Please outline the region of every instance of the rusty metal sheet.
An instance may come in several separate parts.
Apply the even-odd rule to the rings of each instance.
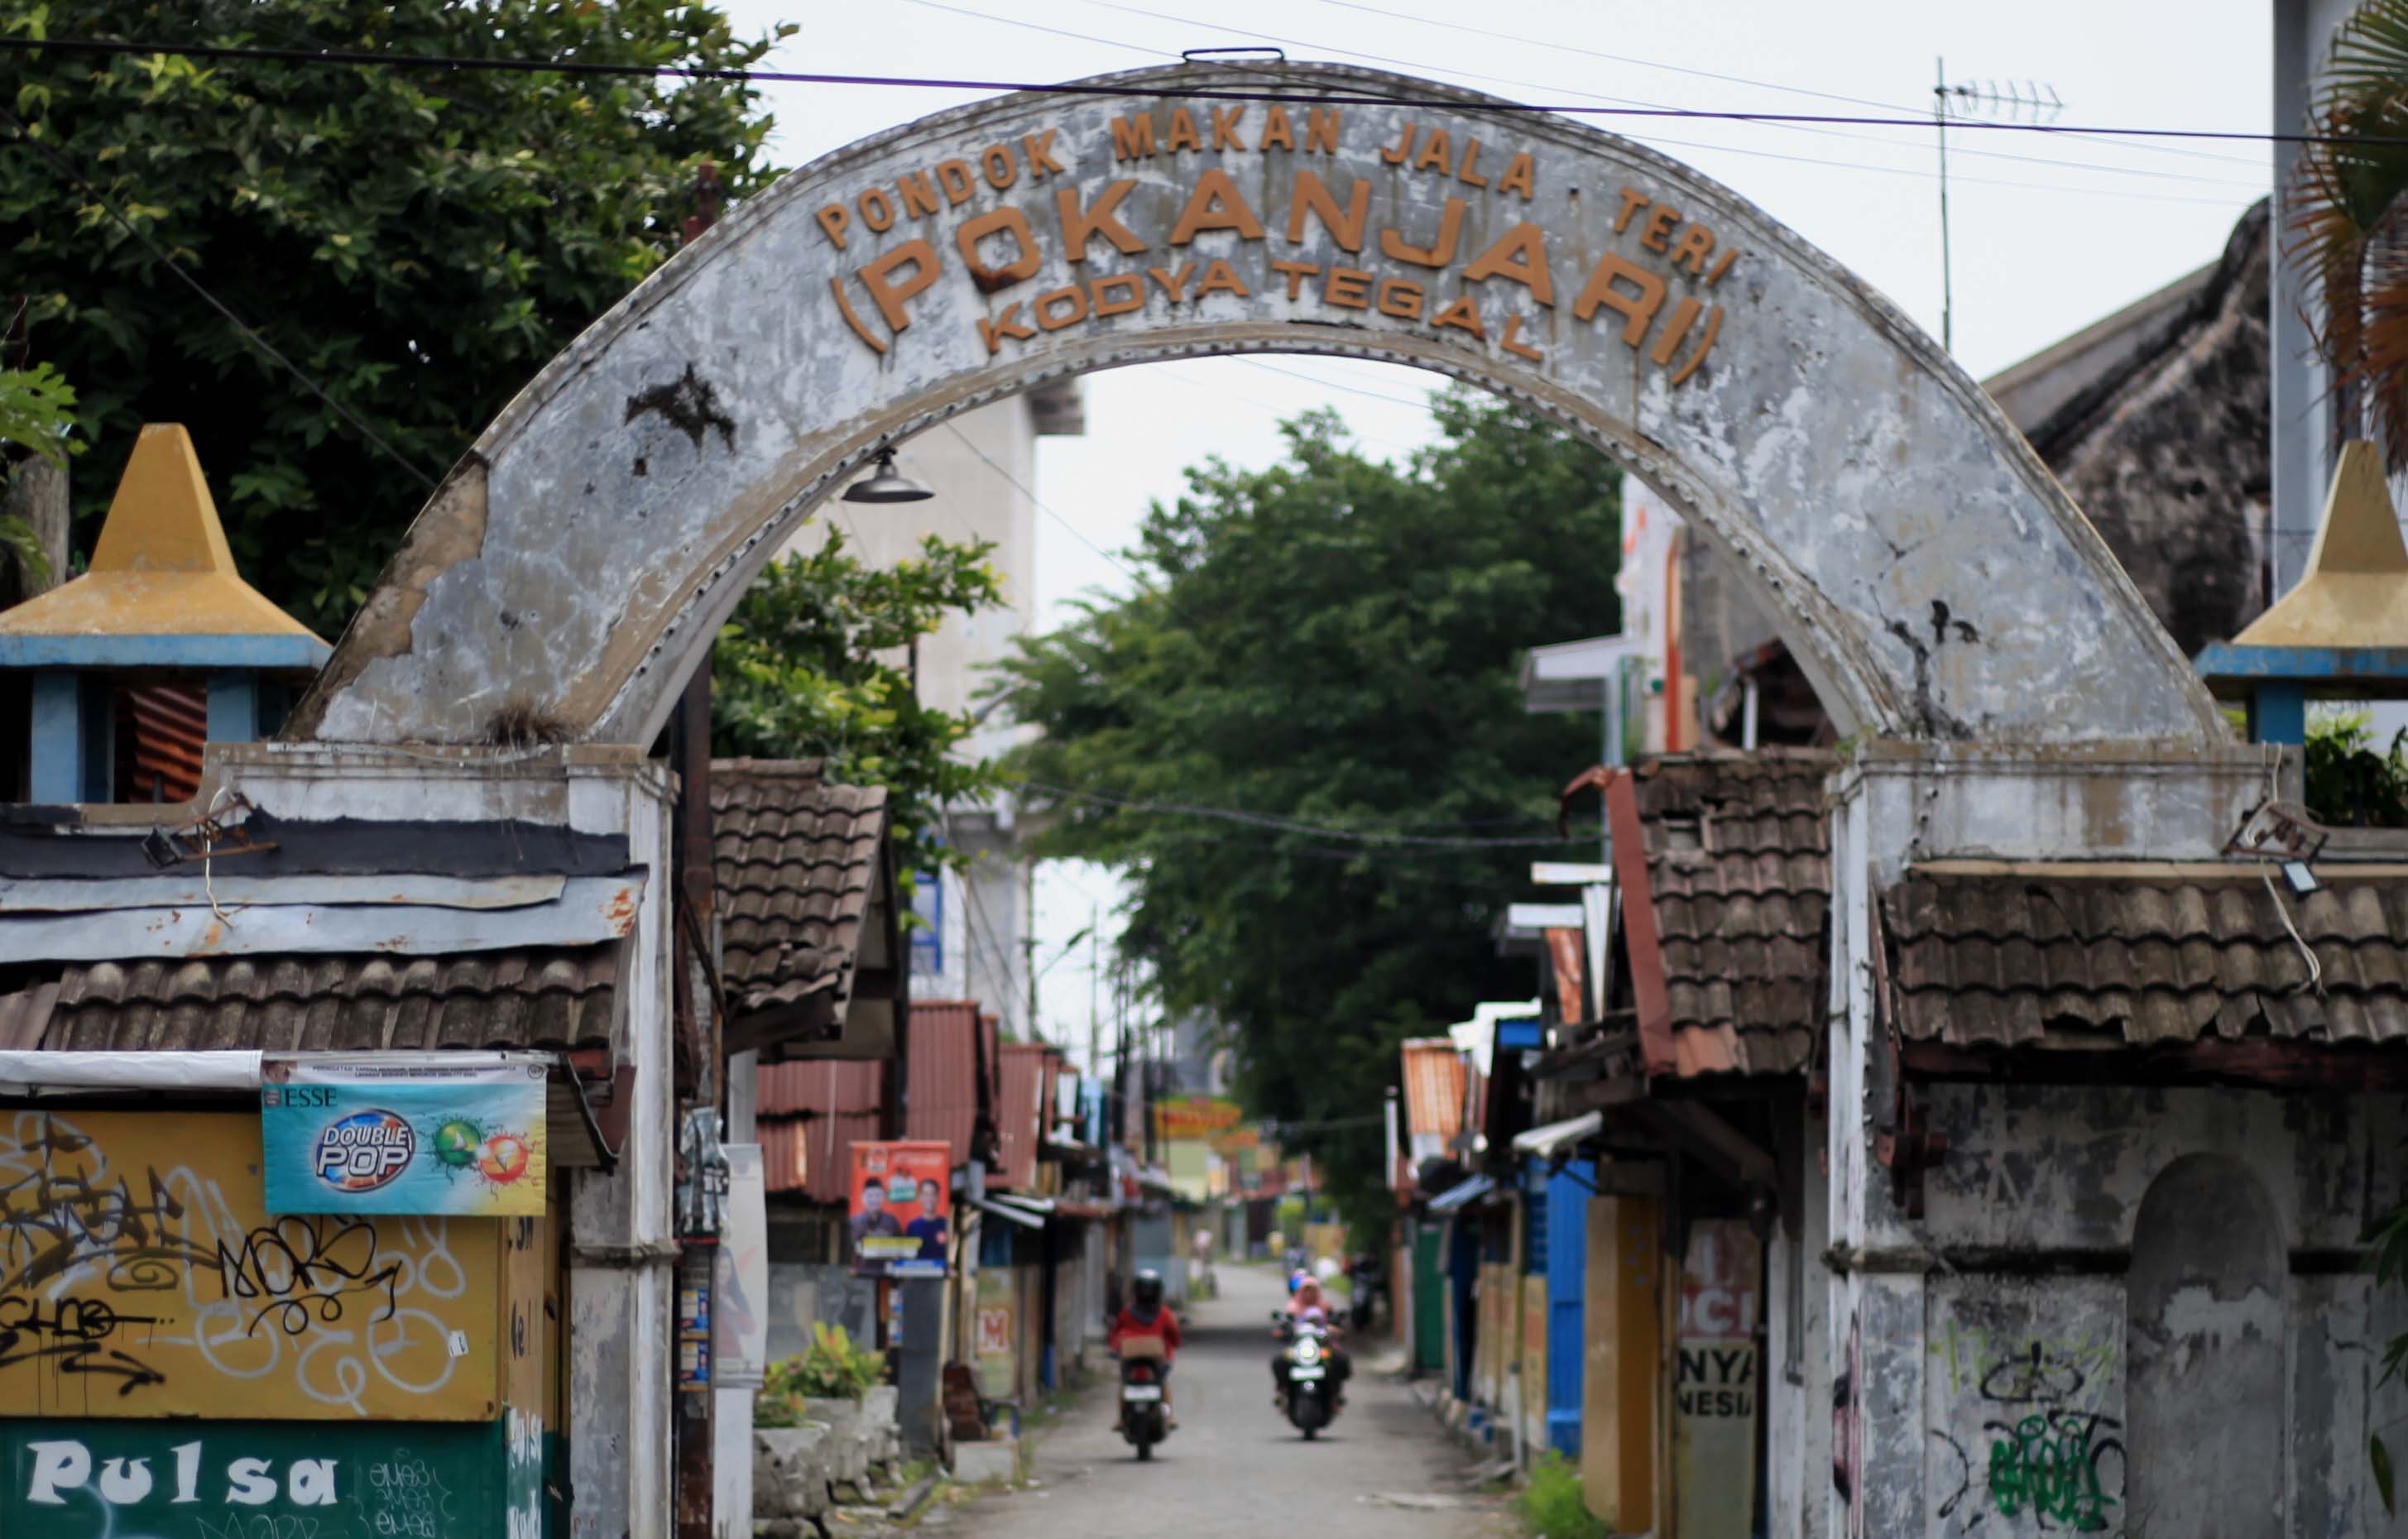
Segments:
[[[539,947],[578,947],[624,938],[632,929],[644,885],[641,876],[571,877],[555,900],[501,911],[390,904],[236,905],[225,901],[164,907],[136,907],[69,915],[21,914],[0,919],[0,963],[122,961],[325,952],[424,956]]]
[[[525,907],[561,898],[567,883],[557,875],[472,878],[407,873],[371,876],[292,876],[259,877],[220,868],[205,876],[198,867],[154,876],[84,880],[62,878],[0,879],[0,916],[208,905],[211,889],[223,905],[371,905],[443,907],[490,911]]]

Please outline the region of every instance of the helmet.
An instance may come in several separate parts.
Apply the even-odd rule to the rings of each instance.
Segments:
[[[1310,1273],[1301,1267],[1292,1272],[1287,1279],[1287,1290],[1294,1295],[1302,1284],[1312,1280]]]
[[[1139,1309],[1151,1310],[1160,1307],[1164,1295],[1164,1281],[1159,1273],[1149,1268],[1138,1272],[1133,1278],[1131,1291],[1133,1303]]]

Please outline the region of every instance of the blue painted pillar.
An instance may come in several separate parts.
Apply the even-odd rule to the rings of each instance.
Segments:
[[[208,739],[214,743],[248,743],[259,740],[259,699],[257,675],[245,671],[222,671],[209,675],[208,685]]]
[[[1547,1445],[1577,1463],[1581,1456],[1585,1356],[1584,1310],[1588,1204],[1595,1191],[1595,1164],[1589,1161],[1573,1161],[1549,1176],[1546,1190],[1549,1240],[1546,1261],[1546,1294],[1548,1302],[1546,1427]]]
[[[2305,685],[2295,679],[2261,679],[2255,684],[2249,712],[2250,737],[2253,742],[2299,745],[2305,743]]]
[[[84,691],[82,676],[72,671],[58,670],[36,673],[31,682],[31,801],[45,805],[70,805],[86,801],[92,765],[88,762],[90,744],[84,730]]]

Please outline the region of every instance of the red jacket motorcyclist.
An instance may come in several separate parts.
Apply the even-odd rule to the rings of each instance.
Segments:
[[[1121,1308],[1108,1333],[1108,1347],[1117,1354],[1125,1336],[1157,1336],[1162,1340],[1164,1362],[1172,1361],[1182,1341],[1176,1315],[1161,1303],[1161,1284],[1158,1277],[1140,1277],[1132,1302]],[[1143,1286],[1150,1281],[1154,1284],[1150,1290]]]

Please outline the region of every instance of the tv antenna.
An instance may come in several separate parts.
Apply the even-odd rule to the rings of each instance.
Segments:
[[[1985,119],[1999,121],[2043,124],[2055,121],[2065,106],[2054,87],[2034,81],[1987,80],[1949,83],[1943,59],[1938,59],[1933,108],[1939,155],[1939,187],[1943,297],[1942,317],[1942,348],[1953,352],[1953,289],[1945,126],[1951,117]]]

